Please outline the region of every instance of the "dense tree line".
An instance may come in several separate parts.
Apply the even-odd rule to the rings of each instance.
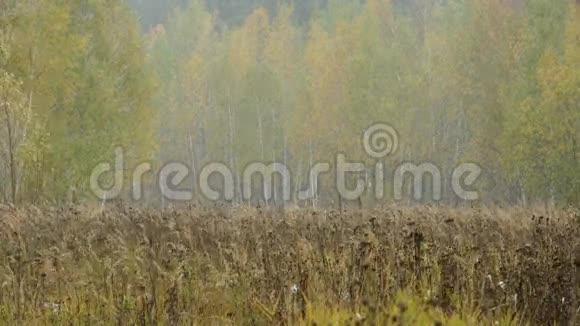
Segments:
[[[255,9],[262,7],[266,9],[270,15],[274,16],[278,13],[278,9],[286,5],[290,5],[294,8],[293,13],[293,18],[296,22],[303,23],[308,22],[310,18],[316,11],[325,7],[328,0],[246,0],[242,1],[222,0],[205,0],[204,3],[208,11],[216,16],[220,23],[230,26],[238,26],[242,24],[247,16],[252,13]],[[159,24],[165,24],[172,15],[174,10],[187,7],[189,2],[188,0],[129,0],[129,4],[141,23],[142,27],[147,30]]]
[[[145,69],[145,54],[140,33],[135,20],[123,3],[116,0],[81,1],[77,0],[38,0],[22,1],[2,1],[0,16],[0,110],[2,114],[0,120],[0,195],[3,201],[18,201],[63,200],[73,192],[86,193],[88,181],[87,177],[97,163],[108,157],[117,143],[126,146],[129,160],[139,160],[150,156],[153,132],[150,126],[155,113],[151,105],[152,79]]]
[[[167,114],[162,117],[161,157],[172,157],[199,167],[210,161],[225,162],[238,171],[255,160],[284,162],[292,167],[297,187],[312,182],[304,172],[313,162],[328,161],[338,152],[347,153],[352,160],[369,158],[361,151],[360,136],[365,127],[376,121],[387,121],[399,130],[402,142],[398,155],[387,162],[390,168],[404,162],[433,162],[447,172],[462,162],[478,162],[486,171],[478,184],[483,191],[483,201],[490,203],[579,202],[580,168],[577,147],[580,135],[578,14],[574,2],[524,1],[398,1],[371,0],[364,2],[330,1],[304,25],[294,19],[295,7],[279,7],[274,16],[264,7],[259,7],[249,14],[240,25],[227,30],[215,29],[220,20],[202,3],[194,1],[188,10],[177,13],[150,34],[150,63],[162,83],[157,108],[163,103]],[[337,203],[337,196],[329,176],[320,180],[320,202]],[[445,202],[454,203],[452,194],[447,183]]]
[[[543,202],[580,204],[580,56],[580,19],[577,1],[521,0],[444,1],[348,0],[306,1],[228,1],[68,0],[2,1],[0,21],[0,104],[0,164],[2,200],[63,200],[71,191],[90,199],[87,189],[88,176],[95,163],[110,158],[116,144],[126,147],[130,163],[151,159],[159,165],[170,160],[186,162],[196,171],[209,162],[222,161],[233,169],[239,187],[240,172],[250,161],[283,162],[292,168],[296,189],[313,183],[306,172],[314,162],[331,161],[339,151],[353,160],[366,160],[371,167],[374,162],[362,150],[360,140],[363,130],[374,122],[386,121],[399,131],[401,142],[398,152],[386,161],[387,177],[402,162],[432,162],[448,173],[461,162],[478,162],[485,171],[478,184],[485,203],[508,204]],[[320,178],[318,196],[311,204],[336,204],[338,200],[330,174]],[[456,202],[446,181],[444,203]],[[363,178],[371,179],[373,171],[369,170]]]

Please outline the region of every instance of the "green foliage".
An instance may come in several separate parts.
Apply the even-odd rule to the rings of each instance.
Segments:
[[[580,102],[580,51],[578,22],[572,18],[568,23],[565,41],[566,45],[562,50],[563,54],[559,55],[551,48],[547,49],[539,61],[533,76],[534,89],[513,113],[513,124],[509,126],[507,135],[510,139],[508,144],[511,154],[506,159],[514,170],[522,176],[524,185],[530,193],[541,198],[551,198],[560,202],[578,203],[578,191],[580,164],[578,157],[580,111],[577,109]]]
[[[373,305],[369,305],[355,308],[355,312],[322,305],[310,305],[307,313],[307,317],[299,324],[304,325],[322,324],[341,325],[435,325],[466,326],[479,324],[509,326],[528,325],[513,314],[507,311],[502,315],[491,317],[482,316],[477,310],[460,312],[450,315],[424,302],[424,299],[417,295],[413,295],[411,290],[409,293],[402,292],[394,298],[393,302],[390,306],[384,307],[377,307]]]
[[[391,167],[403,161],[436,163],[446,174],[463,161],[480,163],[486,172],[479,185],[485,203],[552,202],[556,204],[577,204],[580,195],[578,169],[579,118],[578,113],[578,9],[575,1],[446,1],[431,2],[388,0],[348,1],[190,1],[36,0],[3,2],[1,16],[0,66],[5,80],[13,80],[8,87],[22,98],[23,121],[14,126],[17,137],[10,147],[14,149],[17,190],[22,200],[63,200],[72,189],[85,195],[91,168],[110,156],[117,144],[125,147],[129,165],[153,157],[158,166],[170,160],[186,162],[197,172],[207,162],[220,161],[235,169],[236,180],[245,165],[258,160],[283,162],[292,167],[295,189],[312,182],[305,171],[316,161],[333,161],[337,152],[370,163],[359,142],[364,129],[375,122],[388,122],[400,132],[399,151],[386,162]],[[331,205],[337,198],[330,174],[321,178],[320,200]],[[444,189],[446,203],[455,203],[451,189]],[[7,186],[1,189],[5,201],[10,199]],[[10,178],[6,164],[1,176]],[[139,16],[145,32],[139,31]],[[137,11],[135,18],[128,6]]]
[[[89,175],[93,167],[107,157],[116,145],[126,146],[129,160],[140,160],[151,152],[152,134],[150,123],[154,116],[150,101],[152,89],[149,75],[144,68],[144,52],[140,35],[136,23],[126,7],[118,1],[101,0],[95,1],[78,1],[74,0],[52,1],[37,0],[12,3],[11,15],[3,16],[3,24],[9,25],[6,38],[12,53],[5,66],[8,71],[22,80],[21,91],[26,98],[26,107],[34,121],[26,135],[30,136],[21,154],[18,165],[27,167],[19,180],[22,200],[63,200],[71,189],[77,189],[81,194],[86,192]]]

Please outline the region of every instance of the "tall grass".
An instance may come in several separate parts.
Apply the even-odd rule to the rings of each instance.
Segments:
[[[574,247],[579,238],[579,212],[570,210],[547,213],[523,209],[499,209],[391,208],[354,211],[274,211],[239,208],[234,210],[186,208],[162,211],[120,208],[103,211],[86,207],[42,208],[29,207],[21,209],[0,208],[0,324],[51,325],[226,325],[250,324],[357,325],[464,325],[487,324],[515,325],[580,322],[578,315],[576,269]]]

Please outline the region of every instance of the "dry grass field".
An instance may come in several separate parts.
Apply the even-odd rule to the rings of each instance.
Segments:
[[[82,207],[0,209],[0,324],[5,325],[423,325],[513,325],[579,324],[577,269],[574,248],[579,238],[580,212],[572,210],[545,212],[522,209],[496,210],[492,209],[396,208],[356,211],[272,211],[240,208],[231,210],[185,208],[161,211],[126,208],[99,210]]]

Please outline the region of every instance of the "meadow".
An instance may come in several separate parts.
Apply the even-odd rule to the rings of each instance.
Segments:
[[[516,208],[504,209],[456,209],[427,207],[407,208],[391,207],[369,210],[272,210],[248,208],[212,209],[188,207],[165,210],[126,208],[99,209],[81,206],[54,208],[14,208],[3,206],[0,211],[0,325],[395,325],[571,325],[580,321],[578,314],[576,270],[580,267],[580,255],[576,258],[575,245],[579,238],[580,212],[573,210],[548,211]]]

